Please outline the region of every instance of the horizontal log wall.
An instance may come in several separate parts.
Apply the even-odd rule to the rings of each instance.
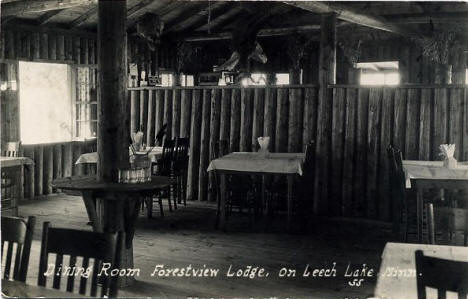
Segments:
[[[188,181],[188,199],[208,200],[208,176],[206,171],[212,155],[210,151],[218,140],[228,140],[230,151],[257,151],[257,145],[256,139],[260,136],[271,136],[271,142],[270,151],[275,152],[302,152],[306,144],[315,137],[316,124],[317,86],[309,85],[298,86],[262,88],[216,87],[172,88],[130,89],[131,112],[131,129],[134,133],[141,125],[145,131],[146,141],[149,145],[154,145],[155,135],[164,123],[168,124],[168,137],[190,137],[190,155]]]
[[[52,187],[51,183],[54,179],[64,177],[75,175],[85,175],[95,173],[95,166],[88,164],[84,164],[76,165],[75,162],[81,154],[94,151],[96,150],[96,139],[91,141],[81,142],[76,141],[72,142],[54,143],[27,145],[23,145],[22,149],[23,151],[22,155],[30,158],[34,161],[34,165],[28,166],[24,174],[24,198],[33,198],[37,196],[50,194],[56,191]]]

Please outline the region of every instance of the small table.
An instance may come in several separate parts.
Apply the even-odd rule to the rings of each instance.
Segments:
[[[302,167],[305,157],[305,153],[271,153],[265,154],[249,152],[235,152],[211,161],[207,171],[215,171],[219,175],[220,183],[220,194],[219,198],[220,204],[220,211],[218,216],[220,229],[225,230],[226,226],[226,174],[264,175],[267,174],[278,175],[286,175],[288,184],[287,201],[287,228],[289,231],[291,227],[292,213],[293,183],[295,175],[302,175]]]
[[[98,160],[98,157],[97,152],[90,152],[92,153],[87,153],[80,155],[75,164],[86,164],[84,163],[93,164],[97,164]],[[153,147],[151,151],[149,152],[148,157],[150,158],[151,162],[155,162],[162,157],[163,147]],[[142,154],[147,153],[144,151],[138,151],[137,154]],[[130,153],[130,160],[132,156],[132,153]]]
[[[154,193],[173,184],[173,179],[163,176],[153,176],[151,181],[142,183],[115,183],[99,182],[95,176],[77,177],[69,177],[58,179],[52,182],[53,186],[60,189],[81,191],[84,202],[89,219],[92,223],[93,232],[114,232],[121,231],[125,232],[125,245],[122,254],[122,260],[121,269],[133,268],[133,250],[132,241],[134,236],[135,226],[142,200],[147,197],[153,196]],[[133,284],[134,278],[125,276],[119,279],[119,283],[123,286]]]
[[[389,242],[386,245],[382,255],[382,260],[379,274],[374,294],[374,297],[379,298],[412,299],[417,298],[417,286],[416,277],[411,275],[411,271],[416,270],[415,261],[415,250],[422,250],[424,255],[451,260],[460,261],[468,261],[468,247],[454,246],[428,245],[400,243],[393,243]],[[405,271],[400,273],[402,275],[391,275],[392,269]],[[446,298],[457,298],[457,294],[449,294]],[[427,298],[437,298],[437,296],[432,297]]]
[[[1,293],[9,297],[30,298],[34,297],[57,298],[79,298],[83,296],[83,295],[63,291],[55,289],[38,286],[30,285],[23,282],[18,281],[14,281],[2,279],[1,284]]]
[[[432,188],[439,189],[461,189],[468,190],[468,162],[459,162],[456,168],[451,169],[444,167],[442,161],[429,161],[403,160],[403,167],[405,171],[406,181],[406,188],[416,188],[417,204],[417,221],[418,239],[421,244],[422,242],[423,210],[423,189],[428,189]]]
[[[24,157],[8,157],[0,156],[0,166],[2,169],[2,180],[7,177],[12,180],[15,187],[13,187],[15,193],[11,198],[10,204],[7,208],[3,206],[6,202],[2,202],[2,206],[2,210],[10,209],[13,210],[14,216],[18,215],[18,202],[24,198],[24,189],[23,185],[24,179],[24,166],[35,164],[30,158]]]

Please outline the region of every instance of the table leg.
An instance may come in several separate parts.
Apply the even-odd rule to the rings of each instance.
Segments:
[[[287,183],[288,187],[287,196],[287,231],[289,232],[291,229],[292,216],[293,202],[293,179],[294,179],[293,175],[287,175]]]
[[[91,221],[92,227],[94,232],[103,232],[103,229],[101,219],[98,215],[98,213],[96,205],[96,198],[95,194],[91,191],[83,191],[82,194],[83,200],[85,205],[89,220]]]
[[[220,183],[220,194],[219,198],[220,204],[219,215],[218,220],[219,218],[219,228],[224,231],[226,228],[226,175],[220,171],[219,175]]]
[[[417,229],[418,241],[421,245],[422,244],[423,238],[422,234],[423,218],[423,189],[419,188],[418,187],[416,192],[417,206]]]

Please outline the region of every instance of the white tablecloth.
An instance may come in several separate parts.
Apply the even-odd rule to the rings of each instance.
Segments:
[[[8,167],[24,165],[30,165],[34,164],[33,160],[27,157],[7,157],[1,156],[0,159],[0,167]]]
[[[97,163],[98,158],[97,153],[98,152],[90,152],[92,153],[87,153],[80,155],[75,164],[88,163]],[[150,153],[149,154],[149,158],[150,158],[152,162],[156,162],[162,155],[163,147],[154,147]],[[139,154],[143,154],[145,152],[136,152]],[[131,152],[130,155],[132,154]]]
[[[302,165],[304,161],[305,155],[304,153],[270,153],[266,156],[260,153],[244,152],[235,152],[214,160],[209,164],[208,171],[217,170],[224,170],[263,173],[267,173],[292,174],[296,173],[302,176]]]
[[[447,179],[468,180],[468,162],[459,162],[456,168],[451,169],[444,167],[442,161],[427,161],[407,160],[403,160],[403,167],[405,171],[406,183],[406,188],[411,188],[411,179]]]

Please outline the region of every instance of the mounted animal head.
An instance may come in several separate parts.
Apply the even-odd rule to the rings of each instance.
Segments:
[[[138,20],[136,24],[136,34],[147,42],[148,46],[151,51],[154,51],[157,45],[160,44],[160,39],[163,32],[164,26],[164,22],[160,19],[158,15],[151,13],[146,13],[143,17]]]

